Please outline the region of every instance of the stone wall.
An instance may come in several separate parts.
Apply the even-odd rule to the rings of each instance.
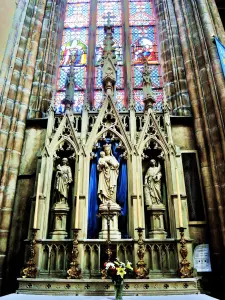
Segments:
[[[1,1],[0,6],[0,18],[1,22],[0,27],[0,66],[1,66],[5,51],[11,28],[16,7],[16,0],[9,0],[5,1]]]

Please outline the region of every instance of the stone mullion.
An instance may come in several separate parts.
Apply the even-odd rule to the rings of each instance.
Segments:
[[[173,62],[174,60],[171,50],[172,49],[171,42],[169,35],[168,27],[167,23],[168,23],[167,17],[165,11],[165,7],[164,0],[155,0],[155,3],[157,19],[159,20],[158,25],[159,34],[159,38],[161,46],[160,52],[161,52],[160,58],[160,62],[164,72],[163,78],[165,91],[168,100],[171,106],[173,111],[177,111],[176,110],[178,106],[176,97],[177,91],[175,83],[175,78]]]
[[[191,99],[194,119],[195,131],[196,138],[200,155],[201,168],[206,202],[207,202],[208,218],[210,226],[211,237],[213,237],[212,244],[212,253],[218,268],[220,253],[224,252],[221,246],[221,235],[218,229],[220,226],[218,218],[217,201],[219,195],[215,178],[214,151],[213,145],[211,140],[209,124],[207,118],[207,107],[204,98],[205,97],[204,93],[207,83],[204,84],[204,91],[202,81],[205,77],[201,70],[205,70],[205,63],[202,57],[205,49],[201,44],[203,38],[202,33],[198,31],[198,42],[196,45],[196,23],[200,21],[195,19],[194,15],[196,11],[189,1],[188,4],[182,0],[182,4],[183,14],[185,18],[187,31],[187,35],[190,45],[190,51],[192,55],[197,89],[199,93],[199,99]],[[194,44],[193,37],[195,35],[195,42]]]
[[[136,144],[136,126],[135,107],[135,103],[133,98],[132,77],[132,69],[131,65],[132,65],[131,59],[130,48],[130,37],[129,16],[129,5],[128,0],[123,0],[122,2],[123,16],[123,25],[124,23],[123,33],[124,49],[123,47],[124,61],[124,79],[125,87],[124,85],[125,95],[125,99],[127,99],[126,104],[128,106],[130,115],[129,123],[130,129],[131,139],[132,143]]]
[[[86,140],[88,131],[88,124],[89,120],[88,117],[89,105],[94,106],[94,95],[95,73],[95,53],[96,37],[97,25],[96,27],[97,19],[97,0],[92,0],[90,6],[90,13],[89,32],[88,47],[87,66],[86,75],[87,73],[86,85],[86,89],[82,114],[82,118],[81,139],[81,143],[85,144]],[[94,12],[96,13],[91,13]]]
[[[94,106],[94,93],[95,73],[95,53],[96,37],[97,25],[96,27],[97,19],[97,0],[92,0],[90,5],[90,17],[89,34],[88,47],[87,68],[87,79],[86,83],[87,89],[86,87],[85,104],[89,103]]]
[[[125,88],[124,86],[125,94],[125,98],[129,101],[127,101],[126,105],[132,105],[134,104],[132,92],[132,70],[131,66],[132,62],[131,63],[130,43],[130,38],[129,17],[129,5],[128,0],[123,0],[122,3],[122,9],[123,25],[124,23],[123,30],[123,42],[124,48],[123,46],[124,64],[124,76]]]
[[[30,37],[26,49],[23,64],[22,72],[26,76],[21,76],[19,82],[18,93],[14,94],[14,98],[18,104],[11,113],[11,123],[9,136],[7,142],[7,152],[5,156],[1,182],[3,199],[0,237],[1,241],[1,249],[0,247],[1,260],[0,265],[2,266],[4,262],[6,254],[8,241],[9,230],[11,222],[12,212],[14,201],[16,184],[20,161],[23,142],[25,127],[25,123],[28,107],[29,99],[32,83],[38,47],[41,31],[46,1],[39,1],[37,6],[35,8],[35,12],[33,16],[29,33]]]
[[[49,41],[49,34],[51,37],[51,25],[50,25],[54,7],[54,1],[50,0],[48,0],[47,4],[46,5],[45,16],[44,16],[42,29],[41,36],[39,44],[38,55],[36,61],[35,71],[34,78],[32,85],[32,90],[29,103],[29,118],[33,118],[35,117],[38,106],[38,102],[39,98],[41,85],[43,84],[44,76],[44,69],[45,65],[46,53],[48,47]]]

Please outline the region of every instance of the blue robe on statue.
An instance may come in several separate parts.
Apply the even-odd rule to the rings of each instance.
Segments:
[[[99,205],[100,205],[100,201],[97,194],[98,186],[98,175],[97,166],[100,152],[105,142],[99,142],[99,148],[97,152],[97,158],[95,158],[91,161],[90,172],[89,190],[88,205],[88,238],[98,238],[99,228],[100,228],[101,220],[97,217]],[[114,142],[110,142],[110,139],[107,139],[107,143],[112,145],[112,152],[115,157],[120,164],[119,171],[117,186],[117,202],[121,207],[121,215],[119,218],[119,230],[121,231],[123,239],[127,237],[127,201],[128,187],[127,168],[127,164],[126,160],[120,158],[121,153],[116,149],[119,143]]]

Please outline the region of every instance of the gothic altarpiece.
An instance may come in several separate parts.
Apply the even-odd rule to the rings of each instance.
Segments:
[[[131,261],[135,267],[139,260],[138,253],[140,237],[137,228],[143,228],[144,263],[150,274],[127,280],[126,291],[130,293],[148,294],[150,287],[152,293],[169,289],[183,293],[197,290],[197,281],[191,275],[182,273],[180,265],[182,254],[180,250],[180,227],[185,229],[186,256],[187,270],[192,259],[192,244],[189,237],[187,207],[181,157],[178,147],[172,141],[169,106],[164,95],[163,113],[154,112],[153,108],[154,100],[149,70],[146,62],[143,73],[143,89],[145,108],[144,114],[137,113],[131,97],[128,111],[120,113],[115,104],[116,90],[115,86],[117,69],[112,27],[109,23],[105,27],[104,49],[101,62],[102,70],[102,91],[104,95],[104,101],[98,112],[90,110],[88,103],[84,105],[82,114],[73,114],[71,107],[73,103],[75,75],[73,69],[73,60],[66,80],[65,112],[56,115],[53,104],[49,110],[47,133],[36,182],[37,196],[32,208],[29,228],[36,227],[35,260],[38,272],[36,279],[24,278],[19,279],[20,285],[19,292],[27,292],[26,288],[29,282],[33,288],[32,293],[49,293],[55,288],[61,293],[94,294],[113,293],[113,288],[100,279],[102,266],[106,259],[105,252],[107,233],[107,223],[104,215],[109,209],[113,216],[110,225],[110,238],[113,257]],[[72,247],[72,228],[79,228],[78,245],[79,252],[78,259],[83,279],[67,279]],[[180,275],[176,272],[180,268]],[[51,283],[47,282],[51,277]]]

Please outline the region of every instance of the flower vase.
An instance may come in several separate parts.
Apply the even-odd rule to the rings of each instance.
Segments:
[[[121,283],[116,283],[114,284],[115,294],[115,298],[116,300],[120,300],[122,299],[123,291],[123,282],[119,282]]]

